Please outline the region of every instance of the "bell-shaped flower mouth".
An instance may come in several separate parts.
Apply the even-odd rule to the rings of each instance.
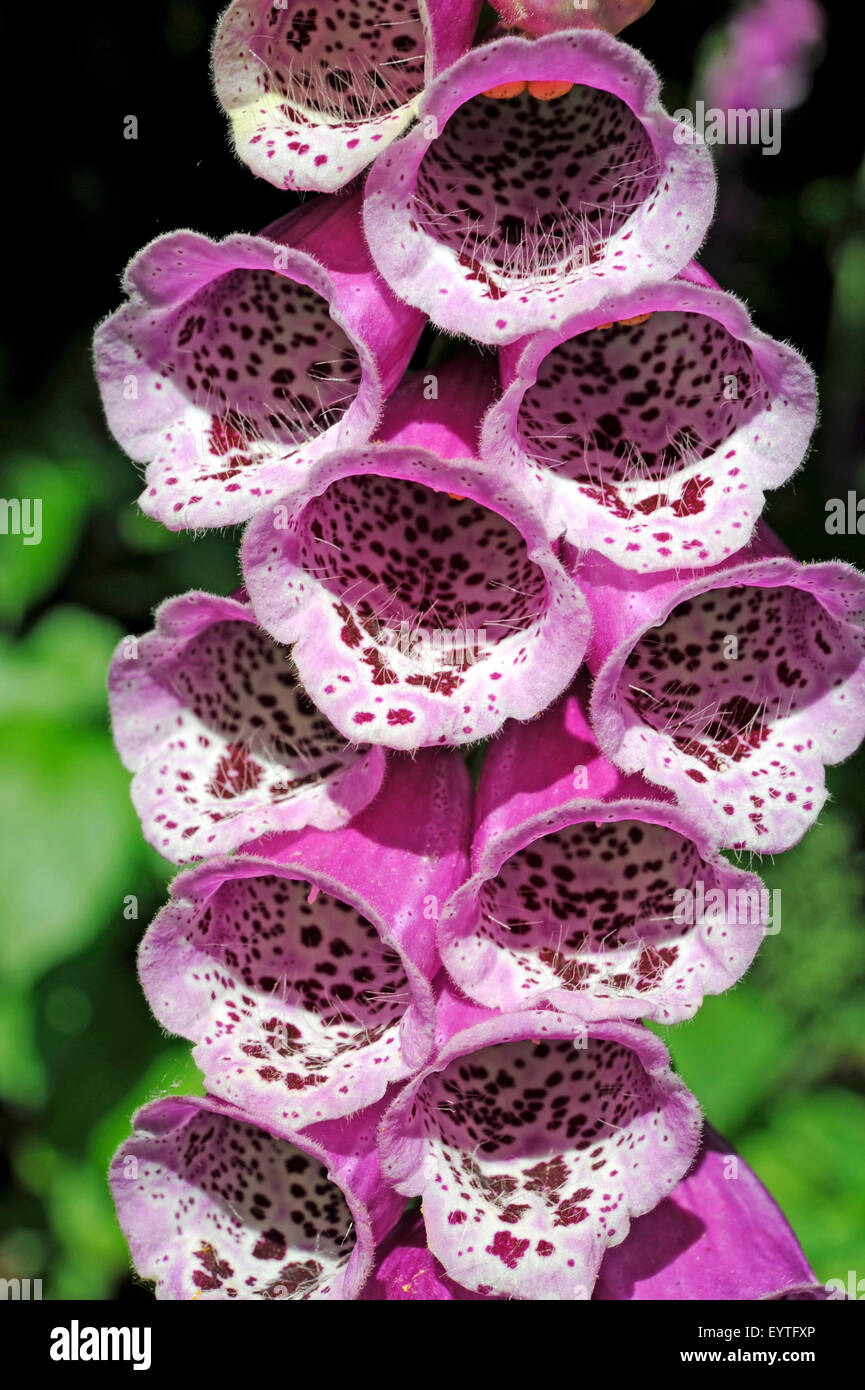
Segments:
[[[685,1176],[659,1205],[634,1221],[624,1242],[607,1250],[591,1296],[594,1301],[707,1301],[715,1300],[822,1301],[846,1296],[834,1288],[817,1284],[803,1252],[785,1216],[744,1160],[707,1124],[696,1159]],[[409,1209],[377,1250],[375,1268],[360,1297],[364,1300],[393,1301],[467,1301],[496,1296],[473,1293],[451,1280],[429,1249],[422,1215]]]
[[[487,413],[481,452],[492,461],[521,463],[540,473],[554,493],[555,525],[574,545],[598,551],[626,569],[648,571],[715,564],[746,545],[764,505],[766,490],[783,484],[801,463],[817,418],[814,375],[795,350],[757,331],[741,303],[716,287],[682,278],[611,300],[561,328],[501,350],[504,396]]]
[[[230,119],[238,154],[256,174],[283,189],[334,192],[355,176],[415,119],[418,99],[429,79],[471,45],[481,0],[463,0],[458,5],[445,0],[352,0],[338,6],[294,0],[234,0],[220,22],[214,43],[213,66],[217,97]]]
[[[177,878],[170,900],[144,937],[139,960],[142,983],[152,1009],[163,1026],[190,1039],[209,1090],[266,1125],[302,1127],[349,1114],[378,1100],[392,1081],[402,1079],[428,1059],[432,1046],[432,980],[439,968],[428,896],[442,903],[464,877],[465,851],[463,836],[470,796],[466,771],[457,755],[430,753],[394,769],[377,801],[343,831],[308,831],[258,840],[249,853],[208,861]],[[425,821],[406,829],[407,807]]]
[[[465,994],[490,1008],[513,1009],[546,1005],[585,1018],[650,1018],[669,1024],[693,1016],[707,993],[719,993],[733,985],[747,969],[771,920],[769,895],[758,878],[733,867],[717,854],[699,819],[638,776],[624,777],[599,752],[586,718],[583,687],[537,720],[509,727],[487,752],[478,790],[478,824],[472,849],[473,876],[454,896],[439,920],[439,951],[450,976]]]
[[[338,444],[369,439],[385,399],[405,368],[421,328],[421,316],[396,302],[373,268],[362,239],[358,195],[322,203],[315,200],[257,236],[237,235],[218,243],[186,230],[160,237],[133,260],[124,277],[129,302],[100,326],[95,337],[96,369],[110,428],[131,458],[148,466],[141,508],[171,529],[240,523],[285,490],[312,459]]]
[[[290,662],[290,651],[261,632],[248,601],[193,592],[168,601],[158,610],[156,628],[141,639],[122,638],[113,659],[109,682],[114,738],[127,766],[135,774],[131,792],[147,838],[167,859],[177,863],[229,852],[263,834],[315,826],[331,830],[343,825],[378,794],[384,774],[384,751],[352,747],[315,708],[297,680]]]
[[[192,1034],[197,1058],[212,1091],[259,1119],[302,1127],[346,1113],[381,1096],[388,1082],[408,1073],[400,1049],[400,1025],[408,1007],[409,983],[399,955],[382,941],[374,925],[344,900],[318,890],[317,884],[268,872],[267,862],[238,857],[192,873],[177,884],[175,900],[160,914],[141,946],[140,968],[143,987],[159,1020],[172,1031]]]
[[[128,1240],[135,1267],[142,1278],[155,1281],[157,1298],[172,1300],[343,1300],[356,1298],[371,1265],[374,1245],[396,1220],[401,1206],[384,1187],[374,1146],[375,1111],[336,1125],[321,1125],[305,1134],[259,1126],[241,1112],[212,1098],[170,1097],[146,1105],[133,1117],[133,1132],[113,1158],[109,1178],[120,1224]]]
[[[433,1064],[397,1096],[381,1124],[380,1145],[384,1175],[403,1194],[421,1196],[429,1248],[450,1277],[473,1292],[527,1299],[589,1299],[605,1248],[625,1240],[631,1219],[657,1205],[689,1167],[699,1140],[699,1107],[670,1069],[668,1055],[661,1042],[636,1024],[608,1022],[588,1025],[575,1035],[575,1021],[548,1009],[493,1015],[457,1004],[469,1023],[447,1042]]]
[[[792,847],[815,821],[827,797],[823,769],[853,752],[865,732],[865,578],[841,562],[803,565],[790,558],[761,523],[750,546],[731,560],[704,573],[666,574],[633,590],[633,579],[602,560],[587,565],[581,576],[596,620],[588,663],[595,676],[591,718],[601,748],[623,771],[642,771],[648,779],[672,791],[700,817],[720,845],[771,854]]]
[[[678,273],[696,251],[710,221],[716,184],[706,148],[674,142],[675,123],[659,106],[657,78],[640,54],[601,32],[571,32],[530,40],[510,36],[470,52],[429,88],[420,105],[418,126],[383,155],[369,174],[364,215],[368,241],[377,265],[400,296],[423,309],[437,326],[490,343],[508,343],[527,333],[558,326],[575,313],[593,307],[609,292],[619,293]],[[499,90],[519,92],[506,101],[485,94]],[[561,90],[553,101],[539,98]]]
[[[312,469],[309,484],[248,527],[243,548],[244,575],[260,622],[279,640],[291,642],[300,678],[318,707],[344,736],[401,749],[472,742],[494,734],[507,717],[529,719],[562,692],[582,660],[588,637],[587,612],[566,546],[555,548],[548,541],[541,512],[518,489],[487,466],[470,459],[446,459],[416,446],[386,444],[335,453]]]

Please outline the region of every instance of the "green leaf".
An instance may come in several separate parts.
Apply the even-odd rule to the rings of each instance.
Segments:
[[[833,1003],[850,990],[863,973],[861,908],[865,897],[865,858],[857,846],[856,832],[846,815],[836,806],[831,806],[796,849],[757,866],[769,889],[780,891],[780,932],[765,939],[753,974],[777,1003],[800,1019]]]
[[[865,1098],[850,1091],[838,1087],[795,1098],[777,1107],[766,1127],[739,1140],[739,1149],[786,1213],[820,1281],[840,1277],[846,1285],[849,1270],[857,1270],[859,1279],[865,1277],[865,1169],[861,1160],[865,1149]]]
[[[169,1046],[162,1045],[150,1066],[118,1104],[113,1107],[93,1129],[89,1143],[89,1152],[92,1162],[103,1171],[107,1171],[111,1159],[119,1146],[129,1136],[131,1117],[134,1111],[149,1101],[168,1095],[205,1095],[203,1079],[192,1058],[191,1047],[183,1043],[176,1043]]]
[[[773,1098],[787,1071],[795,1041],[793,1024],[783,1011],[764,998],[752,984],[747,983],[722,996],[707,999],[694,1019],[675,1028],[655,1029],[669,1046],[679,1074],[698,1098],[707,1115],[721,1131],[733,1135],[753,1112],[762,1110]]]
[[[16,719],[0,725],[0,817],[5,829],[0,841],[0,880],[3,884],[3,924],[0,930],[0,973],[11,986],[25,989],[53,964],[85,948],[112,917],[120,920],[140,852],[140,831],[128,797],[128,778],[106,733],[43,719]]]
[[[29,990],[12,992],[4,989],[0,993],[0,1095],[5,1101],[34,1108],[43,1103],[47,1089],[47,1080],[45,1066],[37,1046],[34,1006]]]
[[[0,721],[20,716],[48,715],[70,726],[83,719],[96,719],[105,728],[107,713],[106,674],[112,652],[121,635],[116,625],[100,615],[74,607],[54,607],[25,638],[18,641],[0,634]]]
[[[46,1295],[53,1300],[75,1299],[106,1300],[111,1296],[113,1284],[128,1264],[127,1246],[117,1223],[104,1174],[91,1165],[66,1161],[50,1188],[48,1196],[48,1214],[61,1253],[50,1269]]]
[[[0,496],[8,502],[25,499],[41,504],[41,513],[30,512],[31,523],[40,517],[40,526],[31,528],[33,537],[38,536],[38,543],[28,544],[23,534],[0,533],[3,562],[0,568],[0,622],[17,623],[33,603],[51,591],[68,564],[78,544],[87,510],[91,488],[91,469],[86,463],[77,461],[58,463],[41,460],[20,459],[13,462],[0,474]],[[10,532],[16,520],[14,512],[7,523],[5,507],[0,514],[0,524]]]

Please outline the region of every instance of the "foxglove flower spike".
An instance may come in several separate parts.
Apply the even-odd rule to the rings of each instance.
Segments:
[[[714,46],[709,60],[697,83],[698,95],[704,99],[706,107],[726,112],[753,109],[788,110],[797,107],[806,97],[826,26],[826,15],[817,0],[751,0],[745,5],[739,5],[723,32],[723,42]]]

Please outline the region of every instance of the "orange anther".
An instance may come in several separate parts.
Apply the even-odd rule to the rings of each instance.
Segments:
[[[488,97],[505,100],[514,98],[522,94],[526,89],[527,85],[526,81],[512,81],[514,82],[504,83],[487,90],[483,94]]]
[[[561,97],[571,90],[574,84],[568,81],[543,80],[545,81],[529,81],[528,90],[531,96],[540,101],[548,101]]]
[[[651,313],[646,313],[629,318],[627,318],[617,321],[624,326],[635,326],[646,322],[652,317]]]
[[[465,500],[463,495],[448,492],[450,493],[446,494],[451,498],[455,500]]]

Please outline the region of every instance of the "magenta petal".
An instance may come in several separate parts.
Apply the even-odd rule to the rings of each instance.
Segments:
[[[470,1292],[457,1284],[447,1276],[440,1263],[427,1247],[425,1226],[421,1215],[413,1211],[407,1213],[388,1236],[377,1252],[375,1269],[360,1295],[361,1301],[482,1301],[488,1296]]]
[[[344,824],[374,798],[381,786],[386,758],[381,749],[350,748],[314,707],[292,673],[290,652],[262,633],[248,602],[193,592],[166,602],[158,611],[156,629],[140,639],[124,638],[117,649],[108,678],[114,736],[126,766],[135,773],[131,792],[147,838],[168,860],[178,863],[231,851],[264,833],[300,829],[309,824],[330,830]]]
[[[758,1300],[766,1298],[817,1297],[822,1295],[793,1231],[777,1204],[747,1165],[721,1137],[707,1125],[701,1150],[690,1171],[666,1200],[633,1224],[626,1242],[606,1254],[593,1297],[597,1300]]]
[[[241,1112],[214,1099],[170,1097],[145,1105],[133,1118],[133,1132],[114,1156],[109,1178],[119,1219],[140,1277],[156,1281],[156,1298],[175,1300],[274,1299],[314,1300],[355,1298],[370,1269],[375,1244],[396,1221],[403,1203],[383,1184],[374,1140],[379,1111],[368,1111],[348,1122],[318,1125],[303,1134],[258,1126]]]
[[[299,676],[317,706],[344,736],[408,751],[427,745],[470,743],[496,733],[506,718],[529,719],[567,687],[582,659],[588,638],[587,608],[574,575],[576,558],[569,546],[553,545],[548,537],[542,497],[472,457],[442,457],[468,433],[474,383],[462,358],[452,368],[437,370],[439,400],[423,402],[417,381],[399,396],[382,432],[389,443],[336,451],[311,468],[307,485],[255,519],[246,532],[243,549],[244,576],[259,620],[279,641],[291,642]]]
[[[708,227],[714,205],[715,181],[710,152],[700,143],[676,143],[677,124],[660,108],[658,77],[637,51],[601,32],[569,32],[531,40],[510,36],[471,51],[431,85],[420,103],[418,126],[383,154],[369,174],[364,212],[367,239],[378,267],[398,295],[424,310],[438,327],[487,343],[506,344],[528,333],[559,326],[576,313],[591,311],[604,297],[674,276],[694,255]],[[577,84],[565,95],[551,101],[537,101],[529,92],[505,102],[482,96],[488,89],[524,79]]]
[[[797,107],[806,97],[826,26],[826,14],[818,0],[752,0],[746,5],[739,5],[723,31],[723,41],[712,46],[711,55],[699,81],[699,93],[708,108],[716,108],[725,112],[739,109],[764,108],[786,110]]]
[[[638,577],[590,555],[580,576],[593,610],[594,626],[587,662],[595,677],[591,718],[601,750],[625,772],[642,771],[649,780],[670,790],[699,817],[721,846],[765,853],[782,852],[796,843],[815,821],[827,797],[823,766],[837,763],[854,751],[865,733],[865,577],[842,562],[800,565],[761,522],[749,547],[725,563],[703,571]]]
[[[214,42],[213,67],[217,98],[230,119],[237,152],[254,173],[282,189],[333,192],[345,185],[412,123],[425,85],[471,45],[482,0],[417,0],[413,5],[387,0],[373,5],[367,0],[339,5],[292,0],[275,6],[272,0],[234,0],[220,21]]]
[[[720,994],[742,977],[761,943],[769,917],[768,895],[757,877],[733,867],[719,855],[698,818],[637,775],[625,777],[600,753],[587,721],[583,686],[537,721],[511,726],[489,748],[480,779],[471,879],[457,891],[439,921],[441,959],[458,987],[481,1004],[506,1011],[548,1005],[584,1019],[647,1018],[670,1024],[693,1016],[706,994]]]
[[[455,755],[430,753],[392,768],[378,799],[346,829],[266,837],[245,854],[209,861],[177,878],[171,899],[146,933],[139,957],[142,985],[159,1022],[196,1043],[194,1055],[210,1090],[266,1127],[301,1127],[346,1115],[379,1100],[390,1082],[404,1078],[429,1058],[433,1043],[433,1000],[430,981],[439,969],[433,930],[439,906],[465,875],[470,784],[463,763]]]
[[[441,1049],[433,1063],[401,1091],[381,1123],[380,1140],[384,1177],[405,1195],[421,1195],[429,1247],[450,1278],[474,1292],[503,1294],[521,1299],[589,1299],[605,1249],[623,1242],[631,1220],[659,1203],[689,1167],[700,1139],[698,1104],[672,1072],[664,1044],[637,1024],[606,1021],[578,1029],[576,1020],[543,1008],[496,1016],[445,995],[440,1010]]]
[[[384,400],[403,374],[422,327],[422,316],[396,300],[375,272],[363,240],[359,216],[360,194],[312,201],[256,236],[238,234],[218,243],[188,230],[159,237],[133,259],[123,280],[128,302],[97,329],[94,346],[96,371],[110,428],[131,458],[147,466],[147,485],[139,501],[143,510],[172,529],[241,523],[303,479],[311,461],[337,445],[363,443],[373,434]]]
[[[755,329],[744,306],[732,296],[688,276],[609,300],[562,326],[501,349],[500,359],[504,396],[491,407],[484,424],[481,454],[501,467],[529,470],[552,491],[553,533],[564,532],[573,544],[600,552],[622,567],[643,572],[715,564],[746,545],[764,505],[766,491],[784,483],[801,463],[817,417],[814,375],[796,351]],[[648,314],[646,323],[628,322]]]

